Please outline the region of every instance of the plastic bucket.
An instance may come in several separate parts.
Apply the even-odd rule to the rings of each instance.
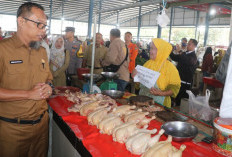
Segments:
[[[86,68],[78,68],[77,71],[77,75],[79,80],[83,80],[83,78],[82,74],[89,73],[90,73],[90,69]]]
[[[224,127],[223,125],[218,125],[217,122],[218,118],[217,117],[214,121],[214,138],[213,149],[219,153],[226,156],[231,157],[232,157],[232,130]]]

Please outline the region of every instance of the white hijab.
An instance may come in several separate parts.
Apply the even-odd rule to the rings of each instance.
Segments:
[[[63,66],[64,64],[65,59],[64,46],[64,41],[62,37],[61,36],[57,36],[53,41],[51,51],[50,49],[51,57],[51,61],[57,65],[59,66],[59,68]],[[56,41],[60,38],[61,38],[63,42],[63,44],[61,48],[59,49],[58,50],[55,46]],[[53,66],[53,71],[57,71],[58,67],[54,65]]]

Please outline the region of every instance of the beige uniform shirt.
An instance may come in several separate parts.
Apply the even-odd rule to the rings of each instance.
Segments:
[[[95,50],[94,65],[94,69],[95,67],[94,72],[96,74],[100,74],[103,70],[102,66],[101,65],[100,60],[103,60],[105,57],[108,49],[105,46],[101,45],[98,48],[97,46]],[[86,63],[89,68],[91,67],[92,57],[92,49],[93,45],[92,44],[88,46],[85,54],[84,57],[87,61],[87,63]]]
[[[108,51],[104,60],[103,61],[103,65],[105,66],[109,66],[107,65],[113,64],[118,65],[122,63],[126,56],[126,48],[125,43],[119,38],[115,38],[111,43]],[[120,79],[125,81],[129,81],[129,68],[128,70],[129,62],[129,53],[128,56],[127,61],[124,62],[121,66],[117,73],[120,75],[119,78]]]
[[[49,69],[48,59],[47,57],[46,50],[42,47],[38,48],[40,50],[30,49],[24,45],[18,37],[15,34],[13,37],[0,41],[0,88],[12,90],[29,90],[33,88],[37,83],[44,83],[48,80],[52,80],[52,75]],[[31,120],[36,118],[40,115],[47,110],[47,104],[46,100],[34,101],[36,100],[22,100],[18,101],[8,101],[4,102],[0,101],[0,116],[8,118],[16,118],[27,119]]]

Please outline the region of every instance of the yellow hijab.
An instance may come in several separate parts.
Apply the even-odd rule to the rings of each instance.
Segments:
[[[164,90],[166,89],[168,85],[180,85],[181,82],[179,74],[175,66],[169,61],[167,59],[169,56],[172,50],[172,45],[167,42],[161,39],[157,38],[152,40],[157,49],[157,54],[155,60],[148,60],[144,65],[144,67],[148,68],[155,71],[160,71],[160,75],[157,81],[157,83],[158,87],[162,90]]]

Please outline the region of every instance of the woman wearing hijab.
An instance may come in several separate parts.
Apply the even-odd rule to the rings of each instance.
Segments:
[[[143,66],[147,68],[160,73],[159,77],[155,85],[155,86],[150,89],[141,84],[140,91],[139,95],[145,95],[153,98],[154,101],[159,104],[163,105],[167,107],[171,107],[171,97],[175,98],[177,95],[179,91],[181,84],[180,76],[179,75],[178,71],[174,65],[169,61],[167,60],[172,50],[172,45],[165,41],[161,39],[152,39],[152,41],[150,45],[150,58]],[[135,69],[132,76],[135,76],[137,72]]]
[[[203,77],[209,77],[211,72],[212,72],[213,66],[213,62],[212,49],[211,47],[207,47],[207,48],[203,57],[203,61],[202,66]]]
[[[66,77],[65,72],[69,65],[70,57],[69,53],[68,51],[64,51],[64,41],[62,37],[60,36],[54,39],[51,50],[51,55],[50,68],[53,75],[53,82],[54,86],[66,86]]]
[[[207,48],[203,57],[202,69],[203,77],[210,77],[210,75],[213,69],[213,62],[212,49],[211,47],[207,47]],[[202,92],[204,85],[203,79],[200,85],[200,89]]]
[[[215,72],[218,67],[221,61],[225,54],[225,51],[223,49],[219,49],[218,51],[218,55],[216,56],[215,56],[214,60],[215,70]]]

